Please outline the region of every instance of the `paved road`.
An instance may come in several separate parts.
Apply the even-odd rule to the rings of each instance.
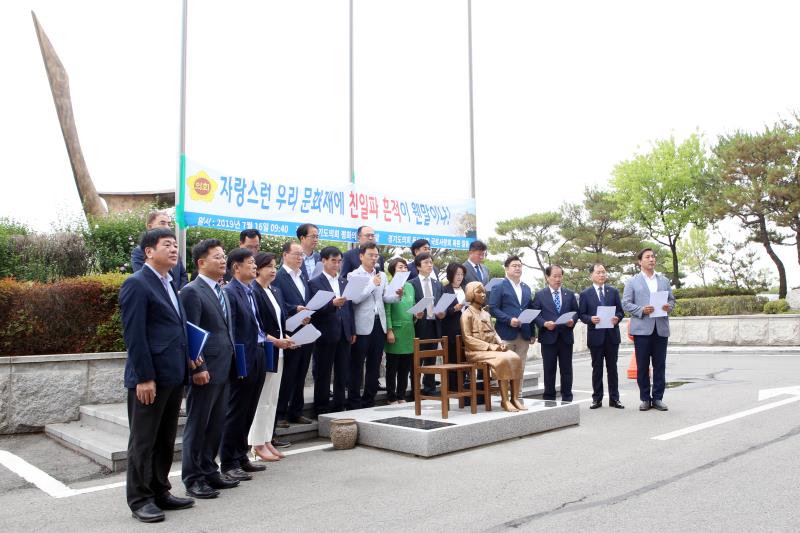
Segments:
[[[361,447],[348,451],[321,450],[294,455],[216,500],[199,502],[193,510],[170,512],[165,523],[144,526],[130,518],[121,487],[56,500],[0,466],[0,531],[252,531],[260,529],[274,531],[502,531],[513,529],[528,531],[799,531],[800,467],[800,402],[784,403],[793,397],[785,394],[758,401],[759,390],[800,385],[800,351],[790,353],[674,353],[668,357],[668,382],[686,382],[666,391],[670,412],[639,412],[635,382],[625,379],[622,387],[624,412],[605,407],[590,411],[583,402],[579,426],[428,459]],[[0,449],[13,452],[73,488],[110,484],[123,480],[40,435],[0,438]],[[785,402],[778,407],[664,441],[653,437],[774,402]],[[576,361],[576,390],[590,390],[590,368],[587,359]],[[577,393],[576,400],[589,397],[588,393]],[[183,491],[176,477],[176,494]]]

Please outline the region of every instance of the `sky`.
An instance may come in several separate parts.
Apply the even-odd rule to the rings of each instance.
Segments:
[[[738,130],[756,131],[800,108],[800,73],[796,68],[796,27],[800,4],[777,1],[690,2],[473,0],[473,42],[476,198],[479,238],[489,238],[498,220],[558,208],[564,201],[579,202],[586,185],[607,186],[615,164],[648,149],[652,141],[674,135],[679,141],[696,131],[712,146],[718,135]],[[178,157],[181,1],[17,0],[0,3],[0,69],[6,82],[0,85],[0,159],[5,175],[5,194],[0,195],[0,216],[14,217],[42,231],[81,215],[80,206],[30,15],[34,9],[69,74],[75,119],[88,168],[99,191],[152,190],[174,188]],[[348,0],[256,1],[189,0],[186,155],[216,169],[329,184],[349,181],[348,77]],[[354,0],[354,141],[356,181],[378,191],[404,186],[426,194],[461,199],[469,196],[469,121],[466,0]],[[793,248],[779,250],[789,271],[789,287],[800,285],[800,268]]]

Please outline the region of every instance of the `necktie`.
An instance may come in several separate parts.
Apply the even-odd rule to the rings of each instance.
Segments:
[[[602,286],[598,288],[598,293],[599,301],[601,305],[605,305],[604,290],[603,286]]]
[[[180,312],[178,303],[175,295],[172,289],[170,281],[167,278],[159,276],[163,286],[177,314],[180,316]]]
[[[219,284],[215,284],[215,289],[223,314],[223,316],[225,316],[227,322],[227,313],[226,306],[223,294]]]
[[[560,292],[558,291],[554,291],[553,294],[553,299],[554,303],[557,313],[560,313],[561,309],[561,303]]]
[[[432,297],[432,291],[430,277],[428,277],[423,280],[423,297]],[[427,315],[430,319],[433,315],[432,310],[433,306],[429,305],[427,311]]]
[[[259,338],[263,337],[264,335],[262,330],[261,321],[256,304],[255,303],[252,289],[248,287],[245,287],[247,296],[250,303],[252,312],[258,326],[259,334]]]
[[[484,282],[482,273],[480,265],[475,265],[475,269],[477,278],[482,284]]]

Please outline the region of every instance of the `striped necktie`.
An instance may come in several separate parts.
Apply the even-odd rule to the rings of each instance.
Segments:
[[[215,290],[222,309],[223,314],[225,317],[227,322],[227,310],[226,305],[222,291],[218,283],[215,286]]]

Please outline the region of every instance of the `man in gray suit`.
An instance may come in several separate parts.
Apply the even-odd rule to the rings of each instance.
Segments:
[[[482,283],[486,286],[491,278],[487,267],[483,265],[484,260],[487,254],[488,249],[486,244],[479,240],[475,240],[469,245],[468,258],[463,264],[466,270],[466,274],[461,286],[465,286],[472,281],[478,281]]]
[[[637,382],[640,392],[640,411],[646,411],[652,407],[661,411],[668,410],[663,398],[666,383],[665,374],[667,343],[669,335],[669,323],[668,316],[654,317],[650,316],[657,310],[650,303],[652,294],[661,291],[668,291],[667,303],[662,306],[662,310],[668,313],[674,308],[675,300],[667,278],[655,272],[656,260],[654,251],[650,248],[645,248],[636,255],[641,269],[640,273],[626,281],[622,301],[623,310],[631,315],[630,334],[634,336],[634,340],[637,368]],[[649,375],[649,367],[652,358],[653,379],[652,392]]]
[[[220,494],[218,490],[237,486],[240,481],[228,479],[220,473],[215,459],[220,445],[226,410],[226,389],[234,358],[234,345],[230,305],[218,282],[226,272],[226,258],[221,242],[216,239],[205,239],[193,247],[192,254],[198,276],[181,290],[180,299],[186,311],[187,321],[211,333],[202,352],[205,362],[193,371],[187,395],[187,420],[183,438],[182,477],[188,495],[198,498],[214,498]]]

